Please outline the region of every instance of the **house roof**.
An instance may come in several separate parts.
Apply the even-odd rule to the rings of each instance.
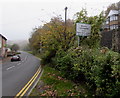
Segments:
[[[118,12],[117,10],[110,10],[109,15],[108,13],[108,17],[119,13]]]
[[[7,38],[5,38],[1,33],[0,35],[3,39],[7,40]]]

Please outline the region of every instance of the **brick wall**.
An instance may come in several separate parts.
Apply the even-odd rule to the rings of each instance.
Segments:
[[[4,37],[0,36],[0,57],[6,57],[7,53],[6,55],[6,39]]]

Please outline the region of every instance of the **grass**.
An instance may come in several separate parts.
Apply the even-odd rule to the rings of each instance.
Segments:
[[[83,86],[79,86],[74,83],[73,82],[62,77],[62,73],[58,71],[53,68],[46,66],[44,67],[44,71],[41,78],[40,79],[38,83],[31,93],[30,96],[87,96],[85,95],[86,93],[86,92]]]
[[[32,52],[34,51],[25,51],[27,52],[34,55],[39,58],[41,58],[40,54],[41,55],[42,54],[36,53]]]
[[[25,51],[31,54],[33,54],[33,52],[31,51]]]

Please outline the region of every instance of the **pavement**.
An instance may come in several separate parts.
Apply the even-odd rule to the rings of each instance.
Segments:
[[[10,60],[10,57],[5,57],[7,58],[0,59],[0,64],[2,62],[3,63]]]
[[[12,62],[11,63],[10,58],[7,58],[3,60],[2,69],[2,94],[3,98],[5,97],[3,96],[16,96],[26,85],[36,73],[37,72],[39,67],[40,67],[40,60],[31,54],[25,52],[21,52],[20,57],[21,57],[21,61]],[[28,90],[27,93],[23,94],[25,95],[29,95],[28,94],[26,94],[30,92]]]

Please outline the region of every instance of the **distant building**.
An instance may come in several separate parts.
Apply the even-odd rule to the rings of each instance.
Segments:
[[[104,28],[103,26],[104,30],[110,31],[111,30],[118,29],[120,21],[120,17],[119,13],[120,11],[116,10],[110,10],[109,14],[108,15],[104,24]]]
[[[2,35],[0,33],[0,58],[6,57],[7,53],[6,55],[7,52],[6,47],[6,43],[7,39]]]

